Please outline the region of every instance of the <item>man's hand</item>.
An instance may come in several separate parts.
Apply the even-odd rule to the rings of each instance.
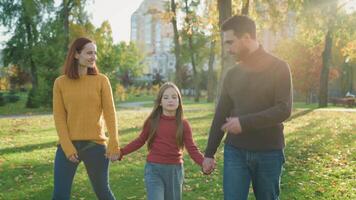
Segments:
[[[221,130],[226,131],[230,133],[236,134],[240,134],[242,130],[240,122],[238,117],[230,117],[226,119],[226,123],[221,127]]]
[[[73,154],[69,156],[68,159],[69,160],[74,163],[79,163],[79,159],[77,154]]]
[[[203,163],[202,166],[202,170],[204,174],[208,175],[212,173],[214,171],[216,163],[214,159],[215,158],[210,158],[204,157]]]

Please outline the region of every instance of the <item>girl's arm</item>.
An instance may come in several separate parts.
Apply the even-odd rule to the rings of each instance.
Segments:
[[[101,96],[103,109],[103,113],[106,125],[108,130],[109,138],[106,154],[109,157],[116,154],[119,154],[118,135],[117,121],[116,114],[112,92],[111,86],[109,80],[106,76],[103,77],[105,77],[102,83],[102,91]]]
[[[184,128],[184,145],[188,152],[190,156],[195,162],[197,164],[202,167],[202,165],[204,158],[203,154],[200,151],[194,141],[192,135],[192,131],[190,126],[188,122],[186,121],[183,122]]]
[[[120,160],[121,160],[123,156],[131,153],[141,148],[145,143],[148,137],[149,131],[149,122],[148,122],[144,125],[143,129],[138,137],[132,141],[123,148],[121,150],[120,156]]]

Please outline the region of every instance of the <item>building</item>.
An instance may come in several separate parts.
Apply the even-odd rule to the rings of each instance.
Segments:
[[[135,43],[145,56],[145,62],[148,67],[145,71],[145,73],[154,75],[158,73],[166,78],[169,78],[175,70],[175,57],[172,51],[174,46],[173,37],[174,36],[172,24],[168,21],[163,19],[163,15],[166,11],[166,9],[169,5],[169,1],[163,0],[144,0],[136,11],[131,15],[131,42]]]

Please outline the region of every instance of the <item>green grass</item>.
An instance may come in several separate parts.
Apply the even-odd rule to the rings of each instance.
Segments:
[[[306,199],[338,199],[343,200],[350,199],[356,199],[355,191],[356,185],[355,177],[356,143],[356,112],[343,112],[311,110],[307,112],[300,112],[285,124],[286,140],[287,146],[285,150],[286,156],[286,162],[281,184],[282,191],[281,200]],[[15,199],[50,199],[53,187],[53,162],[57,137],[53,123],[52,116],[34,116],[26,118],[0,118],[0,200]],[[145,199],[145,192],[143,170],[145,162],[146,148],[145,147],[125,157],[123,161],[110,164],[110,181],[112,189],[118,199]],[[222,148],[220,147],[216,155],[218,166],[215,172],[210,176],[204,176],[185,152],[185,178],[183,199],[190,200],[218,200],[223,198],[222,189],[222,169],[223,165]],[[205,149],[207,141],[207,135],[213,116],[213,104],[201,104],[197,105],[187,104],[185,114],[191,123],[193,130],[193,136],[200,149]],[[137,136],[144,120],[149,111],[125,110],[118,111],[120,138],[121,144],[125,145]],[[72,199],[95,199],[83,165],[81,164],[76,174],[72,190]],[[254,199],[252,194],[249,199]]]

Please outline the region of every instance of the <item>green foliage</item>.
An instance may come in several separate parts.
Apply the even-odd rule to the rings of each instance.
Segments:
[[[5,97],[4,97],[2,92],[0,92],[0,106],[4,106],[6,104],[6,100]]]
[[[41,100],[39,95],[39,91],[37,90],[31,89],[28,95],[27,101],[26,103],[26,107],[29,108],[38,108],[41,104]]]

